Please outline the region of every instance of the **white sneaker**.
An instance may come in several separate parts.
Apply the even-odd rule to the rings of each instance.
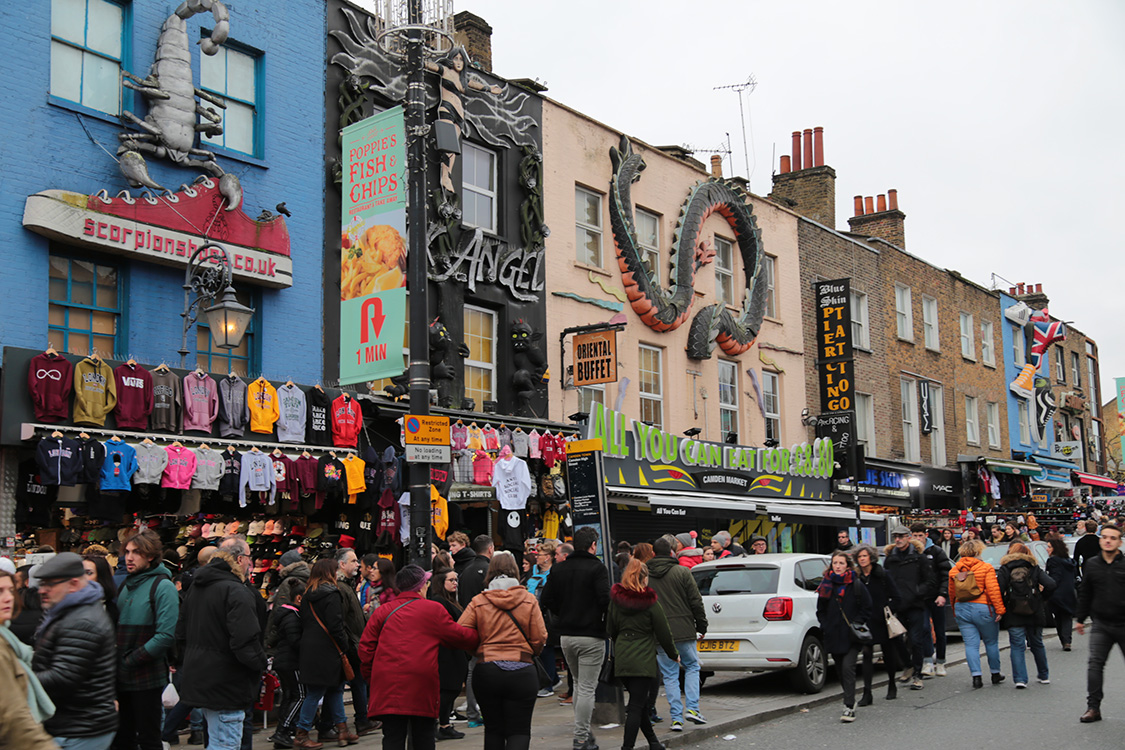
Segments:
[[[849,723],[855,721],[856,717],[856,713],[854,708],[848,708],[846,706],[841,717],[841,722]]]
[[[921,671],[921,675],[924,679],[927,678],[932,678],[934,675],[934,664],[931,662],[925,662]]]
[[[937,663],[935,667],[935,674],[942,677],[947,676],[946,665],[943,663]]]
[[[1016,682],[1014,686],[1015,686],[1016,689],[1025,689],[1027,688],[1027,684],[1023,682]]]
[[[552,697],[555,693],[549,688],[543,688],[538,691],[537,696],[539,698],[545,698]]]
[[[1049,678],[1038,678],[1037,681],[1040,684],[1045,684],[1043,685],[1050,684],[1050,681],[1051,682]]]

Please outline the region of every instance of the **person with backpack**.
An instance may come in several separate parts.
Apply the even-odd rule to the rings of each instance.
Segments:
[[[1039,567],[1037,559],[1023,542],[1014,542],[1009,547],[1009,553],[1001,559],[1001,566],[997,572],[997,581],[1003,596],[1006,611],[1002,623],[1008,630],[1013,677],[1017,690],[1026,688],[1029,680],[1027,671],[1025,655],[1028,648],[1033,652],[1037,670],[1037,679],[1040,684],[1049,684],[1049,668],[1046,651],[1042,639],[1042,629],[1046,621],[1046,603],[1057,587],[1057,583]]]
[[[1006,611],[995,568],[980,558],[986,548],[983,542],[975,538],[962,542],[958,551],[958,559],[948,574],[948,591],[957,624],[961,632],[974,690],[983,687],[979,645],[984,642],[992,684],[1001,684],[1006,678],[1001,672],[999,649],[999,622]]]

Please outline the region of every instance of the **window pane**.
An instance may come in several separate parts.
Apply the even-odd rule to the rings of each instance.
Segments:
[[[581,191],[577,195],[577,215],[580,222],[596,227],[601,227],[600,204],[600,197]]]
[[[85,0],[52,0],[51,27],[51,34],[58,37],[64,38],[76,44],[83,45],[85,38]]]
[[[50,345],[54,347],[58,351],[67,351],[64,341],[65,335],[62,331],[50,330],[48,333],[48,340]]]
[[[90,311],[77,308],[69,308],[68,324],[70,328],[85,331],[91,330],[91,315]]]
[[[83,53],[83,83],[82,104],[106,113],[117,114],[120,110],[120,65],[90,53]]]
[[[252,109],[248,106],[227,100],[227,107],[223,120],[225,147],[245,153],[251,154],[254,150],[254,114]]]
[[[201,87],[224,94],[226,87],[225,78],[225,72],[226,48],[220,48],[215,55],[200,54],[200,75]]]
[[[64,327],[66,323],[66,308],[61,306],[51,304],[53,305],[49,305],[49,326],[55,326]]]
[[[82,52],[67,45],[53,41],[51,45],[51,60],[50,93],[55,96],[75,102],[81,102],[81,78]]]
[[[95,333],[108,334],[112,335],[116,333],[116,315],[112,313],[102,312],[96,312],[91,315],[92,329]]]
[[[256,101],[256,92],[255,87],[256,81],[255,58],[248,55],[231,50],[227,50],[226,59],[227,68],[226,87],[226,94],[250,103]]]
[[[71,332],[68,335],[67,352],[71,354],[80,355],[88,355],[90,352],[90,340],[88,335]]]
[[[122,22],[122,6],[103,0],[89,0],[89,12],[86,39],[86,46],[90,48],[119,60],[121,56]]]

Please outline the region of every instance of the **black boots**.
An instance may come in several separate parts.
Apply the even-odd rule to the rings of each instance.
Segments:
[[[869,686],[865,686],[862,695],[857,704],[860,707],[868,706],[872,705],[873,701],[871,690]]]
[[[983,687],[983,679],[981,675],[974,675],[972,678],[972,685],[973,689],[979,689]]]
[[[897,686],[896,681],[892,679],[888,684],[887,692],[886,696],[886,700],[893,700],[897,699]]]

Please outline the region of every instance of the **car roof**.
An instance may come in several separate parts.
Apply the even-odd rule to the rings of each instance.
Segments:
[[[726,565],[739,564],[771,564],[778,565],[790,561],[797,561],[809,559],[828,559],[828,554],[812,553],[768,553],[770,554],[735,556],[730,556],[717,560],[702,562],[695,566],[690,570],[709,569]]]

